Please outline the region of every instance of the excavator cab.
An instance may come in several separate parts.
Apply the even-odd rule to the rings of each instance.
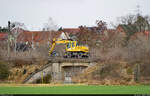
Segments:
[[[75,41],[71,41],[67,43],[66,49],[73,48],[75,48],[77,46]]]

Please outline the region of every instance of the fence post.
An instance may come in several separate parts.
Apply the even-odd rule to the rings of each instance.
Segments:
[[[136,64],[134,71],[134,81],[139,82],[140,80],[140,64]]]
[[[42,83],[43,85],[43,70],[41,73],[41,77]]]
[[[140,64],[137,65],[138,69],[137,67],[138,71],[138,80],[140,83]]]

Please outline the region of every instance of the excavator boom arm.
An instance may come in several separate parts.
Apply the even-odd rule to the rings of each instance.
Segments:
[[[54,37],[52,44],[52,46],[50,48],[49,55],[51,55],[56,45],[56,43],[58,43],[61,44],[59,43],[65,44],[69,42],[69,40],[61,40],[61,39],[57,41],[56,40]]]
[[[53,51],[56,45],[56,43],[53,43],[49,52],[49,54],[50,56]]]

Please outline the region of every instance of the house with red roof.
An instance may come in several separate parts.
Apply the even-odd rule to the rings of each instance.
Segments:
[[[134,40],[140,38],[147,40],[150,40],[150,30],[145,30],[147,31],[139,32],[135,33],[132,37],[131,35],[131,39]]]
[[[44,43],[49,40],[50,36],[51,38],[51,33],[49,32],[35,31],[25,31],[21,33],[20,33],[17,38],[17,42],[20,43],[25,43],[31,45],[31,43],[33,47],[34,46]]]
[[[123,25],[119,25],[116,29],[117,32],[120,32],[125,36],[132,32],[133,33],[132,36],[133,34],[132,39],[137,37],[138,36],[143,36],[147,38],[149,37],[150,31],[150,30],[147,30],[140,32],[137,30],[136,26],[132,25],[127,25],[121,24]]]
[[[147,39],[150,39],[150,30],[145,30],[147,31],[144,31],[145,36],[146,34]]]
[[[8,34],[6,33],[0,33],[0,41],[4,41],[8,39]]]
[[[64,28],[61,30],[65,32],[69,34],[67,35],[75,35],[80,32],[80,28]]]
[[[6,45],[8,37],[8,34],[6,33],[0,33],[0,48],[5,49],[6,49]]]
[[[24,43],[28,44],[33,47],[33,46],[37,46],[47,44],[49,45],[53,38],[60,38],[60,37],[62,33],[62,31],[50,32],[52,31],[25,31],[21,33],[20,33],[17,38],[17,42],[20,43]]]

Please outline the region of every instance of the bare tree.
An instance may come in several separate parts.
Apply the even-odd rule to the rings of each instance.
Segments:
[[[19,34],[19,33],[23,32],[24,29],[27,29],[24,23],[18,22],[12,22],[11,25],[11,33],[14,39],[14,50],[16,55],[16,48],[17,46],[16,47],[17,42],[17,38]]]
[[[106,24],[107,26],[106,22],[105,22],[101,20],[96,20],[96,23],[99,28],[107,28],[107,27]]]
[[[107,29],[107,23],[101,20],[96,20],[96,24],[98,28],[99,31],[97,32],[101,32]]]
[[[137,30],[139,31],[137,32],[140,32],[145,30],[149,30],[150,28],[150,23],[149,25],[150,21],[150,16],[146,15],[147,16],[143,16],[140,14],[135,15],[131,14],[127,14],[129,15],[119,17],[118,20],[118,24],[131,25],[135,25]]]
[[[147,30],[149,30],[150,29],[150,25],[148,20],[150,17],[147,16],[137,15],[136,20],[134,23],[135,27],[136,25],[139,32],[141,32]]]
[[[55,25],[55,23],[51,17],[50,16],[48,20],[46,24],[45,22],[44,25],[43,31],[54,31],[58,30],[58,27],[56,23]]]
[[[134,23],[136,20],[136,15],[128,14],[129,15],[119,17],[118,20],[119,24],[126,24],[127,25],[134,24]]]

